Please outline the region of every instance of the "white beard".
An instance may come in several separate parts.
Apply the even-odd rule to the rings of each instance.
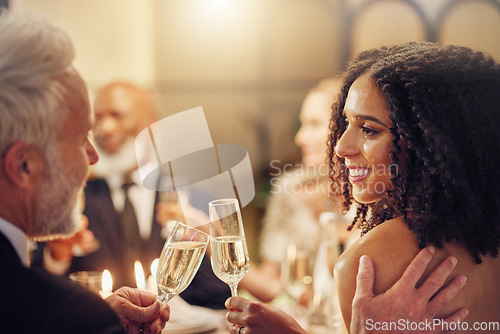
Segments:
[[[131,138],[126,141],[118,152],[113,154],[106,153],[102,148],[98,147],[99,155],[99,160],[97,164],[93,166],[93,171],[96,176],[104,178],[115,175],[123,175],[138,168],[137,165],[135,147],[135,141]]]
[[[40,188],[38,201],[33,224],[34,232],[34,239],[39,240],[49,239],[62,236],[65,237],[70,236],[77,232],[80,226],[80,221],[81,215],[77,207],[76,201],[78,192],[82,190],[83,184],[77,184],[77,180],[71,175],[71,171],[67,170],[61,160],[59,155],[53,151],[46,154],[48,162],[44,180]]]

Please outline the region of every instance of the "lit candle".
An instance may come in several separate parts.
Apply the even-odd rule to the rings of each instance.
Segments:
[[[151,267],[151,274],[156,280],[156,275],[158,267],[159,261],[159,260],[157,257],[152,263],[150,269]]]
[[[112,277],[110,273],[106,268],[103,272],[102,277],[102,287],[100,292],[99,292],[102,298],[106,298],[112,294],[112,290],[113,284]]]
[[[140,261],[135,261],[134,268],[135,266],[135,272],[137,288],[141,290],[145,290],[146,288],[145,277],[142,265]]]
[[[146,283],[147,287],[147,290],[150,292],[157,294],[156,278],[156,274],[158,266],[159,259],[157,257],[152,263],[150,269],[151,267],[151,274],[148,278]]]

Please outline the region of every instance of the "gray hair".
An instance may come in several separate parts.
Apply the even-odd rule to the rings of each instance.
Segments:
[[[50,142],[56,138],[60,127],[67,114],[67,107],[64,103],[65,88],[60,81],[60,76],[70,69],[75,56],[75,51],[72,43],[64,31],[55,26],[42,16],[26,12],[12,12],[5,10],[0,12],[0,154],[2,158],[8,147],[16,141],[23,141],[36,147],[46,154]]]

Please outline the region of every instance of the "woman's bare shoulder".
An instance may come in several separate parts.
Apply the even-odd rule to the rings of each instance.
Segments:
[[[337,286],[339,300],[343,315],[347,326],[350,322],[351,306],[356,286],[356,277],[358,269],[359,259],[362,255],[368,255],[375,265],[375,284],[374,291],[376,295],[386,291],[400,278],[407,266],[418,252],[420,250],[414,233],[409,230],[402,218],[395,218],[376,227],[347,248],[337,261],[335,267],[335,278]]]
[[[350,322],[352,301],[355,291],[359,258],[363,255],[368,255],[375,264],[375,282],[374,293],[379,294],[388,290],[401,276],[419,250],[418,244],[415,234],[409,230],[402,218],[397,218],[379,225],[360,239],[346,250],[337,261],[335,268],[335,279],[337,283],[339,301],[346,325],[349,329]],[[458,265],[447,281],[452,279],[459,274],[465,274],[469,280],[461,293],[436,316],[445,318],[460,308],[468,308],[470,312],[467,321],[473,321],[499,320],[500,308],[500,287],[497,282],[500,275],[500,258],[484,256],[482,265],[476,264],[466,248],[456,243],[446,243],[440,248],[436,247],[436,254],[423,275],[423,280],[446,258],[452,255],[458,259]]]
[[[343,253],[337,262],[336,269],[339,273],[350,272],[350,276],[356,276],[359,259],[362,255],[368,255],[375,265],[376,271],[376,281],[375,285],[376,294],[385,291],[396,282],[414,257],[419,251],[418,243],[415,234],[407,227],[402,218],[396,218],[383,223],[376,227],[365,235],[360,238]],[[385,275],[378,275],[383,272]]]

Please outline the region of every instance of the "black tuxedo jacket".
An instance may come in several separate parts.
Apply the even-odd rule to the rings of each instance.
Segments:
[[[123,252],[125,247],[119,213],[116,212],[112,201],[109,187],[105,180],[101,179],[92,179],[87,182],[85,190],[85,209],[84,214],[88,217],[89,223],[89,228],[100,242],[100,248],[96,252],[83,257],[75,257],[69,271],[92,270],[100,271],[107,269],[112,273],[114,290],[124,285],[134,287],[136,284],[133,259],[127,259]],[[140,260],[147,277],[150,273],[149,267],[154,259],[159,257],[165,241],[161,236],[161,227],[156,221],[154,214],[150,239],[141,241],[141,250],[136,254],[135,259]],[[157,202],[157,196],[155,202]]]
[[[0,276],[0,312],[3,320],[0,325],[0,333],[33,334],[125,334],[124,330],[117,315],[100,297],[83,289],[70,281],[66,278],[53,276],[45,272],[24,267],[10,241],[0,232],[0,258],[2,270]]]

